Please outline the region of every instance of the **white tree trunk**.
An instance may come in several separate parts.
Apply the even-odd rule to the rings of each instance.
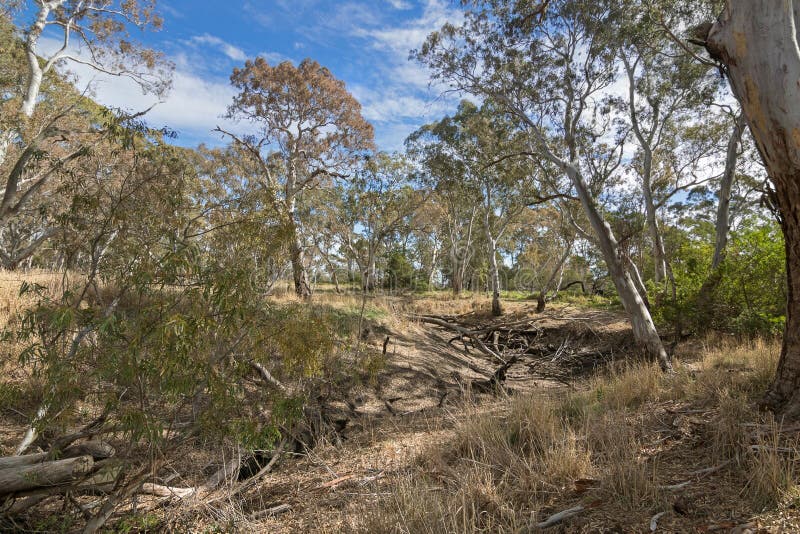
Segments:
[[[438,257],[439,248],[438,244],[434,240],[434,244],[432,252],[431,265],[429,270],[428,279],[428,285],[432,288],[435,282],[436,268]]]
[[[636,107],[635,78],[635,65],[632,65],[623,53],[622,57],[628,78],[628,100],[629,112],[633,131],[643,152],[643,162],[641,179],[646,213],[646,222],[651,239],[654,264],[654,279],[658,285],[665,280],[667,271],[666,256],[662,235],[658,224],[656,208],[653,196],[652,183],[653,153],[653,141],[659,114],[657,109],[653,109],[653,123],[649,133],[642,132]]]
[[[287,217],[292,240],[290,247],[294,287],[297,296],[304,299],[310,299],[312,294],[305,265],[304,247],[300,235],[296,211],[296,201],[293,195],[293,181],[289,180],[286,187],[287,197]]]
[[[718,207],[716,217],[716,238],[714,254],[712,262],[712,270],[718,268],[723,259],[728,240],[730,227],[730,203],[733,183],[735,179],[739,145],[746,124],[744,115],[740,113],[735,122],[734,128],[728,143],[725,167],[720,186]]]
[[[787,317],[782,350],[776,375],[764,401],[768,406],[791,417],[800,415],[800,53],[798,29],[800,22],[800,2],[765,0],[728,0],[724,11],[710,29],[706,45],[710,54],[725,64],[732,89],[739,101],[774,188],[785,240],[788,289]]]
[[[599,212],[587,185],[576,164],[567,164],[565,170],[575,188],[583,208],[592,227],[623,306],[629,317],[635,339],[660,365],[663,370],[671,372],[672,366],[658,334],[649,311],[641,295],[637,290],[618,248],[618,244],[611,228]]]
[[[488,246],[490,270],[490,279],[492,294],[492,315],[497,317],[503,314],[502,306],[500,300],[500,282],[499,269],[497,261],[497,244],[496,237],[493,235],[491,223],[492,201],[491,189],[487,185],[484,210],[484,223]]]

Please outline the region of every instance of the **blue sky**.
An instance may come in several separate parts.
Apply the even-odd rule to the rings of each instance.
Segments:
[[[409,51],[418,47],[429,33],[448,21],[457,22],[461,16],[457,3],[451,0],[246,0],[240,3],[204,0],[163,0],[158,4],[165,21],[163,30],[137,36],[145,43],[163,51],[176,65],[173,90],[166,100],[150,112],[149,119],[153,126],[168,126],[178,132],[177,144],[192,146],[202,142],[217,145],[221,140],[210,131],[217,125],[237,128],[220,118],[234,93],[227,80],[233,68],[258,55],[273,63],[289,59],[296,63],[307,57],[317,60],[345,82],[364,108],[364,115],[375,127],[377,145],[384,150],[400,149],[406,136],[421,125],[439,118],[455,109],[458,99],[455,95],[442,96],[442,87],[429,87],[429,76],[425,68],[408,59]],[[132,110],[143,109],[155,102],[155,97],[143,95],[131,82],[107,77],[73,66],[72,70],[83,85],[91,82],[95,96],[101,103]],[[42,50],[56,47],[56,39],[43,39]]]

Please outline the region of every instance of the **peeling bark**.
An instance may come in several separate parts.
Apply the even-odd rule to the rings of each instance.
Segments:
[[[747,122],[774,187],[785,239],[788,294],[786,326],[781,354],[776,375],[764,399],[766,407],[790,417],[800,416],[800,48],[798,44],[798,23],[800,19],[800,3],[769,0],[728,0],[724,11],[710,29],[706,42],[709,53],[725,65],[732,90],[742,106]]]

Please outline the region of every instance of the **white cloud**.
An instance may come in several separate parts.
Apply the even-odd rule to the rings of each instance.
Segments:
[[[152,127],[166,127],[177,132],[179,136],[177,141],[182,144],[192,144],[209,138],[213,129],[218,126],[240,132],[245,128],[223,118],[235,94],[235,89],[223,78],[202,77],[190,69],[192,63],[178,60],[176,70],[173,75],[173,88],[161,103],[157,97],[143,93],[139,85],[129,79],[101,74],[85,65],[70,63],[64,66],[76,76],[79,90],[89,86],[96,101],[106,106],[134,112],[142,111],[155,105],[144,118]],[[40,41],[42,50],[48,52],[57,50],[61,43],[54,39],[44,38]]]
[[[202,35],[193,37],[191,40],[192,43],[210,45],[218,49],[229,58],[235,61],[244,61],[247,57],[246,53],[241,49],[213,35],[207,33]]]
[[[382,148],[401,149],[404,139],[424,123],[432,122],[456,108],[459,98],[452,94],[444,94],[445,87],[441,85],[432,85],[430,81],[430,71],[423,65],[409,59],[410,50],[419,48],[430,33],[441,28],[446,22],[457,23],[463,18],[461,10],[452,8],[446,0],[426,0],[423,12],[419,17],[392,25],[387,24],[354,26],[350,32],[355,36],[365,40],[372,53],[380,56],[382,61],[374,61],[379,74],[370,85],[363,83],[351,87],[353,94],[362,103],[364,116],[375,124],[377,141]],[[405,0],[398,0],[399,4],[405,4]]]
[[[270,65],[276,65],[281,63],[285,61],[294,61],[290,58],[282,54],[274,52],[260,52],[258,55],[267,61]]]
[[[402,10],[406,10],[411,9],[412,5],[408,2],[404,0],[388,0],[388,3],[395,9]]]

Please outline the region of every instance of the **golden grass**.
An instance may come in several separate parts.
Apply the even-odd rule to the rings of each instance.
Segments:
[[[756,340],[737,344],[729,340],[704,349],[698,361],[678,365],[674,375],[663,375],[656,365],[637,363],[593,380],[586,389],[561,396],[529,395],[510,398],[491,414],[475,412],[459,416],[454,437],[446,449],[426,452],[418,469],[404,476],[382,506],[366,511],[363,532],[515,532],[524,525],[545,519],[549,512],[567,509],[579,502],[589,507],[596,500],[628,517],[646,518],[670,506],[673,495],[668,488],[678,468],[689,474],[700,466],[730,465],[727,475],[738,481],[738,492],[725,494],[733,507],[744,497],[753,514],[797,496],[797,445],[755,410],[755,404],[774,372],[780,346],[774,341]],[[657,432],[671,412],[677,414],[676,424],[690,417],[692,413],[688,438],[667,446]],[[765,430],[753,447],[752,434],[743,429],[746,421]]]

